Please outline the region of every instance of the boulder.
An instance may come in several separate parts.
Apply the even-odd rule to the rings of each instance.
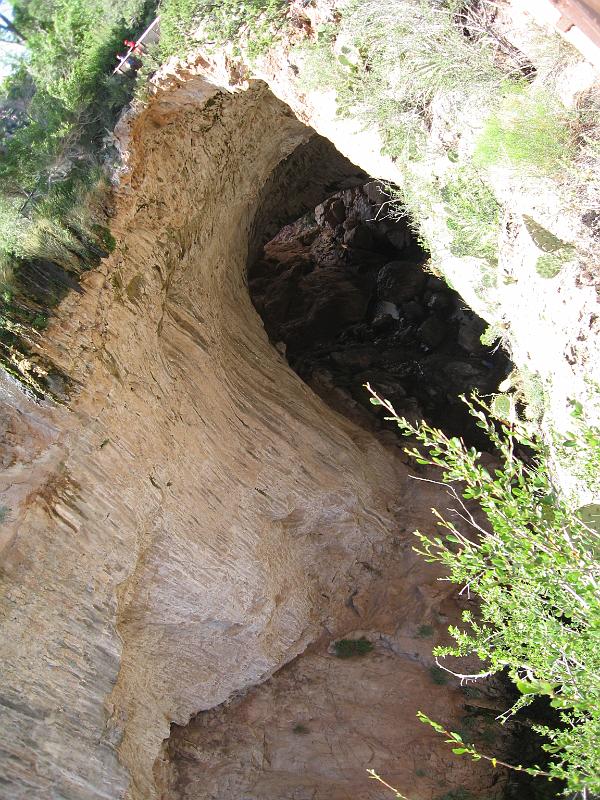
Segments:
[[[460,347],[468,353],[477,354],[482,354],[487,349],[481,342],[480,338],[486,327],[486,323],[479,317],[471,312],[462,312],[460,316],[460,321],[458,330],[457,341]]]
[[[346,250],[343,245],[341,240],[336,231],[330,227],[325,227],[320,231],[319,236],[315,238],[310,247],[310,259],[318,268],[336,266],[340,268],[344,265]]]
[[[405,319],[411,322],[420,322],[424,317],[426,312],[421,304],[416,301],[410,301],[402,305],[402,312]]]
[[[353,371],[358,370],[364,370],[370,367],[373,362],[377,359],[377,350],[374,346],[364,345],[355,345],[354,347],[350,347],[343,350],[332,352],[331,358],[336,365]]]
[[[387,220],[383,222],[381,226],[387,240],[395,249],[402,250],[409,246],[413,243],[413,235],[407,219],[402,218],[398,220]]]
[[[421,342],[429,348],[433,349],[440,345],[444,340],[448,332],[448,328],[446,324],[435,315],[431,315],[418,327],[418,334]]]
[[[370,283],[357,276],[352,276],[334,267],[324,267],[304,276],[299,280],[293,301],[288,309],[287,323],[281,327],[281,337],[289,346],[306,346],[333,338],[350,325],[361,321],[366,313],[371,294]]]
[[[367,250],[373,247],[374,243],[374,239],[372,231],[368,225],[361,223],[349,230],[344,235],[344,242],[347,246]]]
[[[380,271],[377,277],[377,293],[379,299],[395,303],[401,303],[412,299],[418,295],[424,287],[426,282],[426,276],[421,267],[411,262],[403,261],[390,261]]]
[[[427,307],[439,315],[443,316],[447,315],[453,311],[455,302],[451,294],[447,292],[440,292],[436,291],[431,293],[427,301]]]
[[[338,197],[332,197],[327,200],[315,208],[315,220],[320,227],[327,226],[335,228],[343,222],[346,216],[346,209],[343,200]]]

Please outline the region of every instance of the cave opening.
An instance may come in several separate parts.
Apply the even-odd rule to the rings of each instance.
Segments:
[[[398,413],[414,422],[422,418],[478,447],[490,446],[460,398],[475,391],[482,395],[493,393],[512,367],[503,349],[481,343],[486,324],[438,274],[434,262],[398,203],[390,200],[390,192],[380,181],[356,176],[350,185],[331,193],[324,200],[281,228],[255,251],[247,269],[251,301],[261,317],[272,345],[285,357],[294,371],[331,407],[372,432],[388,426],[383,409],[374,408],[364,384],[368,383],[383,397],[391,401]]]

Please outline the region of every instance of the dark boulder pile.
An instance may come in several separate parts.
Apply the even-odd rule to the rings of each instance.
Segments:
[[[458,395],[477,389],[482,394],[493,392],[510,367],[504,352],[481,345],[480,337],[486,326],[445,282],[427,270],[428,254],[418,245],[406,219],[385,217],[385,200],[377,183],[339,192],[297,221],[283,228],[264,248],[260,258],[249,268],[250,295],[272,342],[300,376],[334,407],[370,427],[381,424],[363,386],[367,381],[394,404],[397,411],[413,419],[423,417],[451,432],[477,441],[476,429],[470,423]]]

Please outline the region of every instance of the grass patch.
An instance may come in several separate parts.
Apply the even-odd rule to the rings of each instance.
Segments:
[[[336,641],[334,645],[335,656],[342,659],[345,659],[357,656],[364,656],[373,650],[373,644],[364,637],[355,640],[349,639],[344,639]]]
[[[507,58],[499,59],[497,46],[476,17],[477,3],[466,3],[459,14],[456,3],[438,4],[423,0],[355,0],[342,7],[340,25],[324,27],[315,42],[304,47],[301,79],[307,88],[332,88],[336,91],[338,114],[364,121],[365,127],[377,123],[384,145],[384,151],[394,159],[401,175],[397,198],[419,229],[418,220],[430,217],[434,206],[442,202],[441,191],[431,160],[441,154],[430,152],[431,105],[434,101],[445,98],[457,117],[473,108],[491,108],[506,84],[520,74],[516,65]],[[477,208],[467,209],[467,218],[462,218],[462,210],[455,202],[455,213],[452,218],[458,242],[470,253],[484,251],[483,257],[495,258],[497,229],[491,241],[484,220],[483,235],[479,234],[480,218],[473,219]],[[416,233],[428,250],[433,244],[421,228]],[[469,13],[461,16],[465,7]]]
[[[489,117],[477,142],[473,158],[475,165],[485,167],[500,163],[509,165],[518,170],[519,174],[530,172],[553,175],[561,171],[575,157],[575,142],[571,125],[572,117],[555,97],[539,90],[534,90],[526,84],[518,84],[510,87],[505,93],[497,110]]]
[[[297,723],[292,729],[293,733],[300,735],[306,735],[310,733],[309,728],[305,725],[301,723]]]

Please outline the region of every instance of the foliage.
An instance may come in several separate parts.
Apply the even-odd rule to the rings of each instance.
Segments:
[[[535,268],[538,275],[543,278],[548,279],[556,277],[560,272],[563,266],[571,260],[573,251],[569,248],[564,250],[551,253],[543,254],[537,257]]]
[[[224,0],[216,4],[211,0],[164,0],[161,6],[161,54],[165,58],[171,55],[186,55],[194,41],[191,37],[193,30],[201,27],[203,41],[219,45],[229,41],[234,41],[243,33],[247,34],[249,54],[254,56],[266,49],[272,43],[274,30],[281,27],[285,19],[283,12],[287,5],[286,0]]]
[[[504,163],[516,168],[523,174],[530,170],[544,174],[556,174],[574,159],[574,138],[570,123],[569,113],[554,96],[522,83],[507,87],[498,109],[489,117],[477,143],[473,158],[477,166],[488,166],[498,163]]]
[[[48,321],[48,311],[76,281],[72,276],[96,264],[115,244],[106,228],[103,198],[106,186],[102,173],[104,139],[131,94],[131,79],[111,75],[117,53],[123,46],[123,37],[135,35],[155,9],[153,0],[122,0],[117,4],[104,0],[14,0],[14,23],[26,54],[0,85],[0,275],[3,291],[0,297],[0,364],[40,397],[49,372],[30,357],[32,340]]]
[[[297,723],[293,728],[293,733],[301,735],[304,735],[309,734],[309,730],[307,726],[301,723]]]
[[[487,347],[493,347],[496,342],[504,335],[505,329],[498,324],[491,324],[486,327],[480,337],[481,344]]]
[[[365,655],[373,650],[373,644],[364,637],[357,639],[343,639],[336,641],[334,645],[335,655],[339,658],[345,659],[352,657]]]
[[[401,178],[395,194],[402,213],[408,213],[423,244],[431,250],[430,243],[418,220],[430,217],[435,206],[443,202],[438,181],[430,159],[440,155],[428,152],[432,103],[444,102],[457,118],[475,106],[480,109],[493,105],[506,83],[514,78],[518,71],[510,60],[498,61],[496,41],[476,24],[464,35],[469,23],[457,13],[464,7],[472,9],[483,4],[434,3],[423,0],[352,0],[342,7],[339,27],[325,26],[318,33],[316,41],[303,48],[301,80],[308,88],[335,89],[338,113],[372,125],[375,120],[381,134],[385,152],[394,159]],[[478,234],[479,219],[472,214],[467,220],[456,219],[458,227],[470,231],[468,245],[479,252],[483,237],[485,254],[493,257],[495,253],[495,234],[490,238],[486,227],[482,238]],[[464,240],[462,230],[458,230],[456,238]]]
[[[484,102],[506,81],[506,72],[497,65],[492,47],[483,37],[466,37],[456,23],[455,10],[451,5],[435,4],[422,0],[352,0],[343,7],[339,29],[323,28],[314,44],[305,50],[304,79],[315,87],[331,86],[336,89],[339,111],[371,122],[377,120],[389,154],[401,159],[419,158],[426,138],[428,108],[439,93],[451,94],[456,110],[476,100]]]
[[[514,416],[510,420],[494,418],[489,406],[479,399],[465,403],[495,448],[498,465],[494,470],[484,465],[479,452],[423,422],[417,427],[395,413],[393,407],[373,393],[372,403],[383,406],[406,435],[413,436],[425,446],[425,452],[412,448],[406,451],[421,464],[438,467],[456,505],[453,514],[471,527],[471,537],[461,532],[453,522],[434,511],[442,535],[430,536],[417,532],[421,552],[428,561],[439,562],[448,569],[449,579],[480,598],[480,613],[463,612],[464,627],[450,627],[455,645],[435,648],[436,659],[477,655],[484,665],[478,674],[459,676],[464,680],[475,680],[507,670],[522,696],[504,716],[508,717],[540,695],[548,698],[560,717],[560,726],[534,725],[534,729],[546,739],[543,747],[549,754],[548,776],[565,782],[569,791],[600,791],[600,649],[597,644],[600,630],[600,545],[596,532],[558,495],[548,475],[546,451]],[[487,527],[478,524],[467,503],[476,502],[487,519]],[[463,752],[475,757],[470,747]]]
[[[419,627],[417,634],[417,638],[428,638],[434,635],[434,627],[428,624],[424,624]]]
[[[564,437],[556,437],[555,444],[558,456],[566,464],[576,477],[583,481],[586,487],[595,494],[600,494],[600,427],[586,422],[582,403],[571,399],[573,429]]]
[[[523,222],[529,234],[536,245],[539,249],[546,253],[551,253],[568,248],[569,245],[537,222],[530,216],[523,214]]]
[[[431,719],[421,712],[417,712],[417,717],[423,722],[429,725],[437,732],[446,737],[445,741],[452,746],[452,752],[457,755],[468,755],[475,761],[484,760],[489,761],[493,767],[501,766],[517,772],[523,772],[535,777],[552,777],[546,772],[536,767],[525,767],[521,765],[515,765],[509,764],[492,756],[485,755],[479,752],[474,745],[464,741],[463,735],[459,732],[446,730],[443,726]],[[461,797],[460,790],[456,792],[451,792],[443,797]]]
[[[488,187],[475,172],[464,168],[459,171],[454,179],[446,184],[442,190],[442,196],[447,214],[447,226],[454,236],[450,250],[454,256],[473,256],[484,259],[492,265],[497,264],[498,243],[501,207]]]
[[[148,46],[141,55],[141,64],[137,72],[135,80],[134,96],[136,100],[145,101],[148,96],[148,82],[151,76],[157,71],[160,66],[160,46],[157,42]]]
[[[448,682],[448,677],[447,673],[438,666],[434,664],[429,670],[432,681],[437,685],[446,685]]]
[[[25,40],[27,55],[16,70],[3,81],[2,92],[5,123],[0,130],[3,159],[0,163],[0,212],[6,233],[0,242],[1,253],[19,258],[45,257],[53,260],[56,246],[51,242],[48,253],[43,253],[45,236],[60,241],[59,250],[82,250],[77,241],[80,233],[89,240],[94,219],[83,220],[79,204],[86,189],[94,188],[98,180],[98,155],[106,129],[112,127],[117,115],[129,96],[122,78],[111,75],[116,53],[122,47],[124,35],[131,35],[132,28],[142,24],[149,7],[146,0],[132,0],[116,5],[105,0],[49,0],[43,3],[17,0],[14,4],[14,21]],[[66,214],[77,215],[76,231]]]
[[[1,505],[0,508],[0,524],[3,524],[6,520],[10,511],[10,510],[7,506]]]

